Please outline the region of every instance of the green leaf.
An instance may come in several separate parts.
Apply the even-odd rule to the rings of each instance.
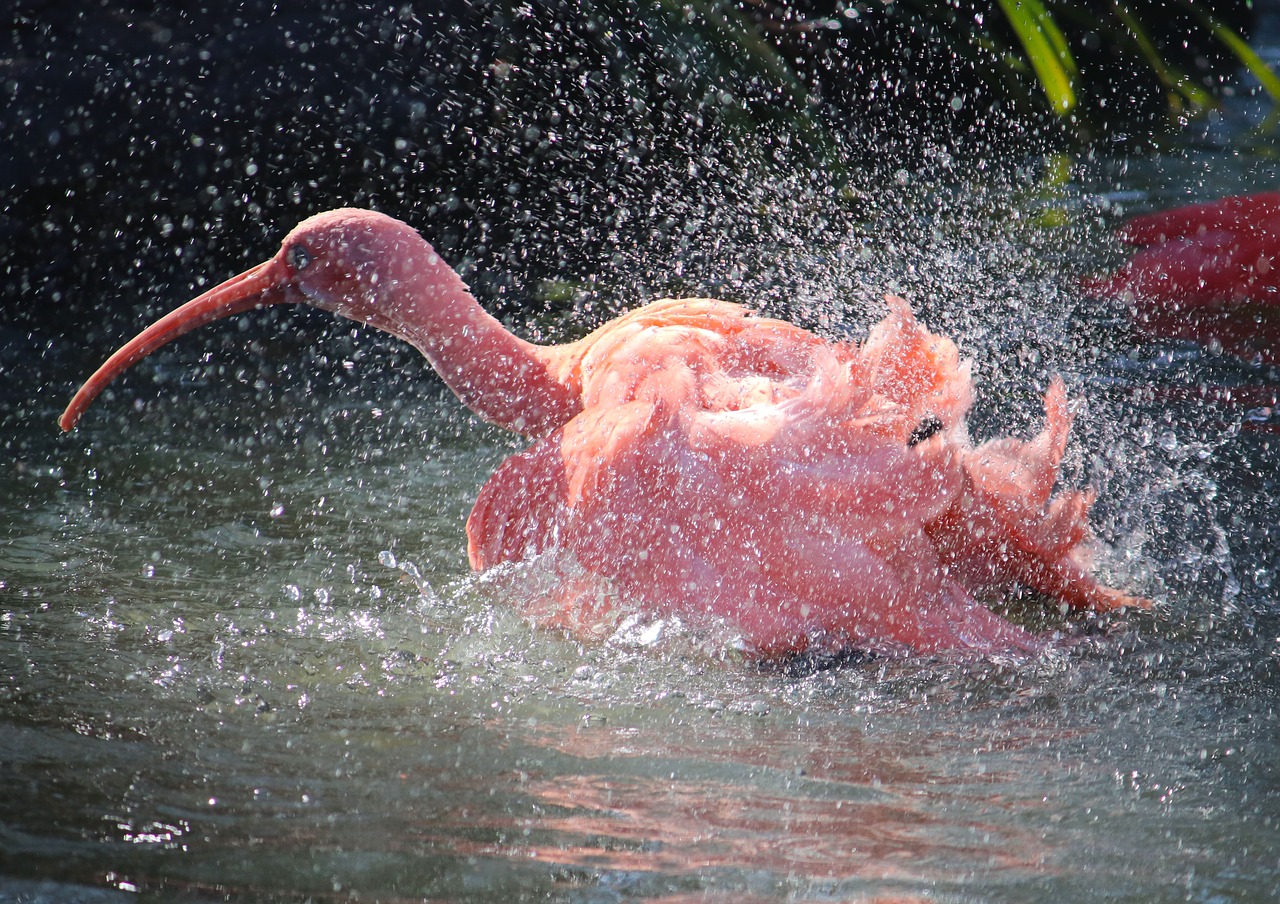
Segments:
[[[1114,13],[1128,31],[1136,47],[1154,71],[1157,77],[1167,89],[1182,97],[1194,111],[1205,111],[1218,105],[1210,92],[1196,83],[1190,76],[1176,69],[1160,54],[1142,22],[1124,3],[1114,0],[1112,7]],[[1176,98],[1170,97],[1170,104],[1176,104]]]
[[[1075,81],[1079,71],[1064,37],[1053,18],[1040,0],[1000,0],[1000,6],[1022,45],[1041,85],[1055,112],[1062,116],[1069,113],[1076,107]]]
[[[1266,92],[1272,99],[1273,105],[1280,105],[1280,79],[1275,72],[1249,45],[1238,33],[1221,21],[1190,3],[1185,1],[1184,5],[1200,18],[1216,39],[1229,49],[1246,69],[1258,80]]]

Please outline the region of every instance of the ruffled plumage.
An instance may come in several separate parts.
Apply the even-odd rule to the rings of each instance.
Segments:
[[[952,342],[922,328],[905,301],[889,297],[889,313],[861,344],[827,342],[788,323],[752,316],[739,306],[704,299],[658,301],[607,325],[574,347],[583,411],[505,463],[484,487],[468,523],[471,562],[478,570],[556,550],[571,553],[578,565],[653,613],[725,619],[764,654],[804,650],[811,639],[916,649],[1037,647],[1035,638],[982,608],[974,595],[1019,582],[1074,606],[1107,609],[1144,602],[1097,584],[1086,567],[1088,493],[1052,494],[1071,424],[1064,385],[1056,379],[1046,395],[1046,426],[1031,440],[1000,439],[973,447],[964,420],[973,398],[969,370]],[[566,590],[565,609],[575,608],[576,583]]]

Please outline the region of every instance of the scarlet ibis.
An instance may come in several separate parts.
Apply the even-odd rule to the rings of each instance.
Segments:
[[[506,460],[482,488],[467,523],[470,563],[476,570],[547,555],[573,562],[575,574],[537,608],[551,622],[588,634],[629,611],[728,625],[763,656],[803,651],[816,642],[923,651],[1039,650],[1044,641],[985,608],[977,598],[1024,587],[1071,606],[1107,610],[1150,603],[1099,583],[1090,570],[1089,491],[1053,492],[1072,419],[1063,382],[1055,378],[1045,396],[1046,426],[1029,441],[1006,438],[973,445],[965,421],[972,399],[971,376],[954,343],[923,328],[905,301],[887,296],[888,314],[862,343],[829,341],[786,322],[754,315],[736,304],[700,298],[659,300],[615,319],[576,342],[542,347],[516,337],[482,309],[460,278],[410,225],[374,212],[344,208],[311,217],[289,233],[277,255],[162,317],[110,357],[73,398],[59,422],[68,431],[103,387],[138,359],[189,330],[225,316],[273,303],[304,302],[395,334],[419,348],[463,403],[482,418],[532,438],[531,446]]]
[[[1248,301],[1266,301],[1280,296],[1280,191],[1224,198],[1135,217],[1117,231],[1122,241],[1143,248],[1114,275],[1089,282],[1088,287],[1107,296],[1131,297],[1135,303],[1149,309],[1163,311],[1221,307]]]
[[[1185,339],[1219,347],[1231,355],[1268,364],[1280,364],[1280,191],[1218,199],[1135,217],[1117,231],[1123,242],[1143,247],[1114,274],[1085,281],[1085,288],[1100,297],[1119,299],[1130,306],[1133,323],[1140,333],[1155,338]]]

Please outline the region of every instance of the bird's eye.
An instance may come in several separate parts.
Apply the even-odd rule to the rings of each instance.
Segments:
[[[288,254],[289,262],[295,271],[301,271],[307,268],[311,263],[313,259],[311,252],[304,246],[300,244],[295,244],[290,250]]]

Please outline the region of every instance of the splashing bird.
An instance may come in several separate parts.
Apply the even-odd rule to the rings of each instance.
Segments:
[[[345,208],[317,215],[296,226],[273,258],[215,287],[159,320],[113,354],[72,399],[59,423],[70,431],[95,396],[133,363],[178,336],[214,320],[268,304],[300,302],[385,330],[417,346],[463,403],[480,417],[533,439],[530,447],[506,460],[483,486],[466,525],[470,563],[477,571],[550,554],[569,556],[581,578],[567,579],[538,613],[550,622],[588,635],[617,614],[595,584],[602,581],[613,598],[653,616],[728,623],[761,656],[803,652],[815,643],[922,651],[1040,650],[1044,641],[980,605],[978,597],[1025,587],[1072,607],[1107,610],[1150,603],[1100,584],[1090,570],[1089,491],[1053,492],[1072,419],[1063,382],[1055,378],[1044,397],[1046,425],[1033,439],[970,442],[965,417],[973,399],[970,373],[953,343],[924,329],[904,300],[887,296],[888,314],[862,343],[831,342],[785,322],[753,315],[739,305],[707,299],[660,300],[625,314],[573,343],[542,347],[516,337],[482,309],[455,271],[408,225],[379,213]]]

